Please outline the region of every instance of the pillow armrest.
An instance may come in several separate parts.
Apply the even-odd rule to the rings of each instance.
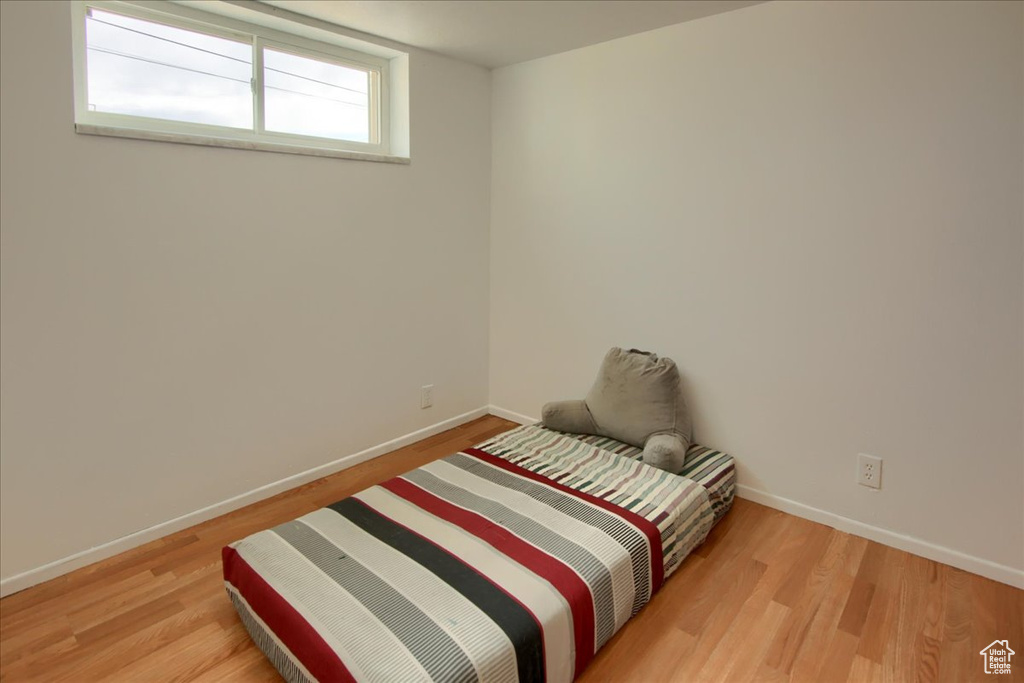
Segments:
[[[584,400],[569,400],[565,401],[550,402],[544,405],[542,411],[542,421],[545,427],[559,431],[580,434],[597,434],[597,428],[587,405]]]

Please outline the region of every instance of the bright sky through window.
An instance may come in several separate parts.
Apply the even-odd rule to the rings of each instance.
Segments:
[[[92,111],[244,129],[254,129],[252,44],[93,9],[86,21],[88,109]],[[265,129],[270,132],[370,143],[369,99],[370,76],[367,71],[297,55],[268,47],[263,48]]]
[[[252,44],[233,41],[119,15],[93,10],[86,22],[88,58],[88,108],[97,111],[249,129],[254,123],[250,80],[252,73]]]
[[[264,52],[265,128],[271,131],[369,142],[368,109],[369,74],[364,71],[327,63],[266,48]]]

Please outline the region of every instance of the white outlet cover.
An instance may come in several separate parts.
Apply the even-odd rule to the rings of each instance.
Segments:
[[[861,453],[862,454],[858,454],[856,478],[857,483],[864,486],[875,489],[881,489],[882,473],[882,466],[883,462],[881,458]]]
[[[424,409],[432,406],[432,395],[433,385],[432,384],[428,385],[421,386],[421,408]]]

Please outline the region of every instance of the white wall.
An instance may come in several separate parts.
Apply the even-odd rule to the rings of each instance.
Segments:
[[[0,3],[2,90],[0,105],[2,264],[2,439],[0,465],[0,576],[6,578],[487,404],[488,246],[490,150],[490,76],[486,70],[423,52],[411,52],[412,165],[402,166],[76,135],[73,131],[70,11],[64,2]],[[434,408],[419,409],[419,386],[434,383]]]
[[[494,71],[491,267],[491,403],[535,417],[546,400],[584,396],[608,346],[629,345],[655,350],[677,360],[686,378],[698,439],[736,454],[742,485],[1014,569],[1024,568],[1024,263],[1024,73],[1022,3],[772,2]],[[858,451],[884,457],[884,487],[877,493],[853,483]]]
[[[585,394],[604,349],[613,344],[648,347],[677,358],[686,376],[699,438],[738,455],[743,485],[1011,567],[1024,568],[1024,204],[1024,68],[1021,3],[770,3],[496,71],[492,103],[487,71],[412,50],[413,164],[408,167],[74,135],[72,127],[70,13],[63,3],[0,3],[0,415],[0,578],[15,575],[486,404],[489,314],[491,404],[535,416],[544,400]],[[885,457],[885,487],[878,494],[852,484],[857,451]],[[435,383],[435,408],[419,410],[418,386]]]

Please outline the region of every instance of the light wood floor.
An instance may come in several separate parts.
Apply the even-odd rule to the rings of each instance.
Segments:
[[[979,651],[995,639],[1006,639],[1019,653],[1014,675],[997,680],[1024,680],[1024,592],[740,499],[732,510],[647,607],[602,650],[580,680],[590,683],[601,681],[763,680],[768,681],[985,680]],[[326,505],[367,486],[483,440],[514,425],[488,416],[368,462],[0,600],[0,681],[246,681],[279,680],[274,670],[249,640],[225,594],[221,580],[220,548],[229,542]]]

